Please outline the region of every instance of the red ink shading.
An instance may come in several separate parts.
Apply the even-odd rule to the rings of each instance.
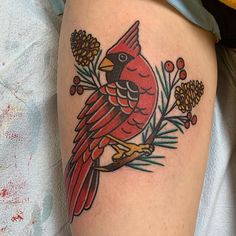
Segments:
[[[12,180],[10,181],[0,188],[0,205],[1,203],[8,204],[21,204],[29,201],[29,198],[25,196],[25,194],[24,189],[26,188],[26,184],[23,180],[16,176],[15,176],[14,180]]]
[[[23,141],[23,139],[21,135],[17,133],[11,131],[7,131],[5,135],[6,138],[11,140],[12,141]]]
[[[23,218],[23,213],[24,212],[20,211],[19,212],[12,216],[11,221],[14,222],[18,222],[23,221],[24,217]]]
[[[4,234],[6,232],[7,228],[7,226],[0,228],[0,235]]]
[[[9,193],[8,189],[4,188],[0,190],[0,197],[5,197],[9,195]]]
[[[32,155],[30,155],[28,163],[28,166],[30,166],[30,163],[32,159]]]

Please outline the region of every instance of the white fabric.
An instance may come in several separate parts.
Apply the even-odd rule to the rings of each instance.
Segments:
[[[60,21],[51,11],[47,0],[2,0],[0,6],[0,134],[0,236],[51,236],[55,235],[64,236],[70,235],[66,217],[66,212],[62,173],[61,161],[59,149],[56,102],[56,72],[58,40],[59,36],[58,30]]]
[[[198,236],[236,236],[236,49],[227,49],[221,46],[217,46],[218,62],[218,86],[215,107],[209,158],[207,171],[205,178],[205,182],[202,194],[199,210],[197,227],[195,235]]]

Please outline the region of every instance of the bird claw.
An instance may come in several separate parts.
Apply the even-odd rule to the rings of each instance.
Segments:
[[[122,149],[117,146],[113,145],[111,146],[115,149],[116,153],[112,156],[112,161],[115,162],[116,162],[120,159],[125,157],[125,150]]]
[[[124,150],[116,146],[113,146],[113,147],[117,152],[118,153],[114,154],[112,158],[113,162],[105,166],[99,166],[95,168],[97,170],[103,172],[111,172],[115,171],[119,169],[128,163],[134,160],[142,155],[142,154],[149,155],[154,151],[154,147],[153,145],[143,144],[139,145],[133,144],[128,144],[129,146],[129,151]]]
[[[137,145],[132,143],[127,145],[129,150],[127,151],[118,147],[118,146],[113,145],[112,147],[114,148],[116,152],[112,157],[113,162],[116,162],[121,159],[132,156],[135,152],[138,153],[148,155],[146,156],[151,155],[154,150],[154,147],[151,145],[147,144],[143,144]]]
[[[125,152],[125,155],[128,157],[132,155],[136,152],[141,154],[150,155],[151,155],[154,150],[154,147],[152,145],[146,144],[142,144],[138,145],[134,144],[129,144],[129,151]]]

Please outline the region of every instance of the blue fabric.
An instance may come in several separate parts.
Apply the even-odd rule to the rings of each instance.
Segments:
[[[211,32],[216,35],[217,39],[221,39],[220,32],[220,31],[217,23],[214,17],[206,10],[202,4],[201,0],[167,0],[167,2],[173,6],[175,8],[190,21],[206,30]]]
[[[220,32],[220,31],[217,23],[214,17],[206,10],[202,4],[201,0],[167,0],[167,2],[171,5],[183,15],[190,21],[195,24],[206,30],[211,32],[216,35],[217,39],[221,39]],[[63,14],[64,8],[64,1],[62,0],[49,0],[55,13],[58,15]]]
[[[62,0],[49,0],[49,1],[52,6],[53,11],[58,15],[59,15],[63,14],[64,10],[64,1]]]

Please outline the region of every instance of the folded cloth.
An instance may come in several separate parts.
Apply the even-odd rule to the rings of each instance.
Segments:
[[[0,34],[0,151],[0,236],[25,236],[29,235],[40,236],[68,236],[70,233],[67,221],[66,201],[64,193],[61,158],[59,148],[56,102],[56,80],[57,56],[60,20],[55,16],[47,0],[7,0],[0,3],[0,19],[1,23]]]
[[[206,173],[204,186],[201,199],[199,210],[197,226],[195,236],[232,236],[236,235],[236,229],[235,225],[236,219],[236,122],[235,124],[236,116],[236,49],[232,49],[226,48],[220,45],[217,45],[218,69],[218,83],[217,96],[215,104],[214,117],[212,132],[208,166]]]
[[[58,15],[64,14],[63,13],[64,9],[64,1],[62,0],[49,0],[50,3],[54,12]]]
[[[215,104],[213,124],[208,165],[205,178],[198,215],[195,236],[231,236],[236,235],[236,229],[235,225],[236,219],[236,183],[236,168],[236,108],[236,49],[230,49],[217,44],[218,70],[218,85],[217,96]],[[221,39],[219,28],[215,19],[204,7],[200,0],[191,1],[187,0],[168,0],[168,2],[190,21],[204,29],[210,31],[215,34],[218,39]]]
[[[207,11],[204,7],[201,0],[190,0],[192,1],[186,0],[167,0],[167,2],[173,6],[177,10],[185,17],[190,21],[195,24],[206,30],[212,32],[216,37],[218,41],[221,38],[220,33],[220,31],[217,23],[215,19],[212,15],[212,14]]]

